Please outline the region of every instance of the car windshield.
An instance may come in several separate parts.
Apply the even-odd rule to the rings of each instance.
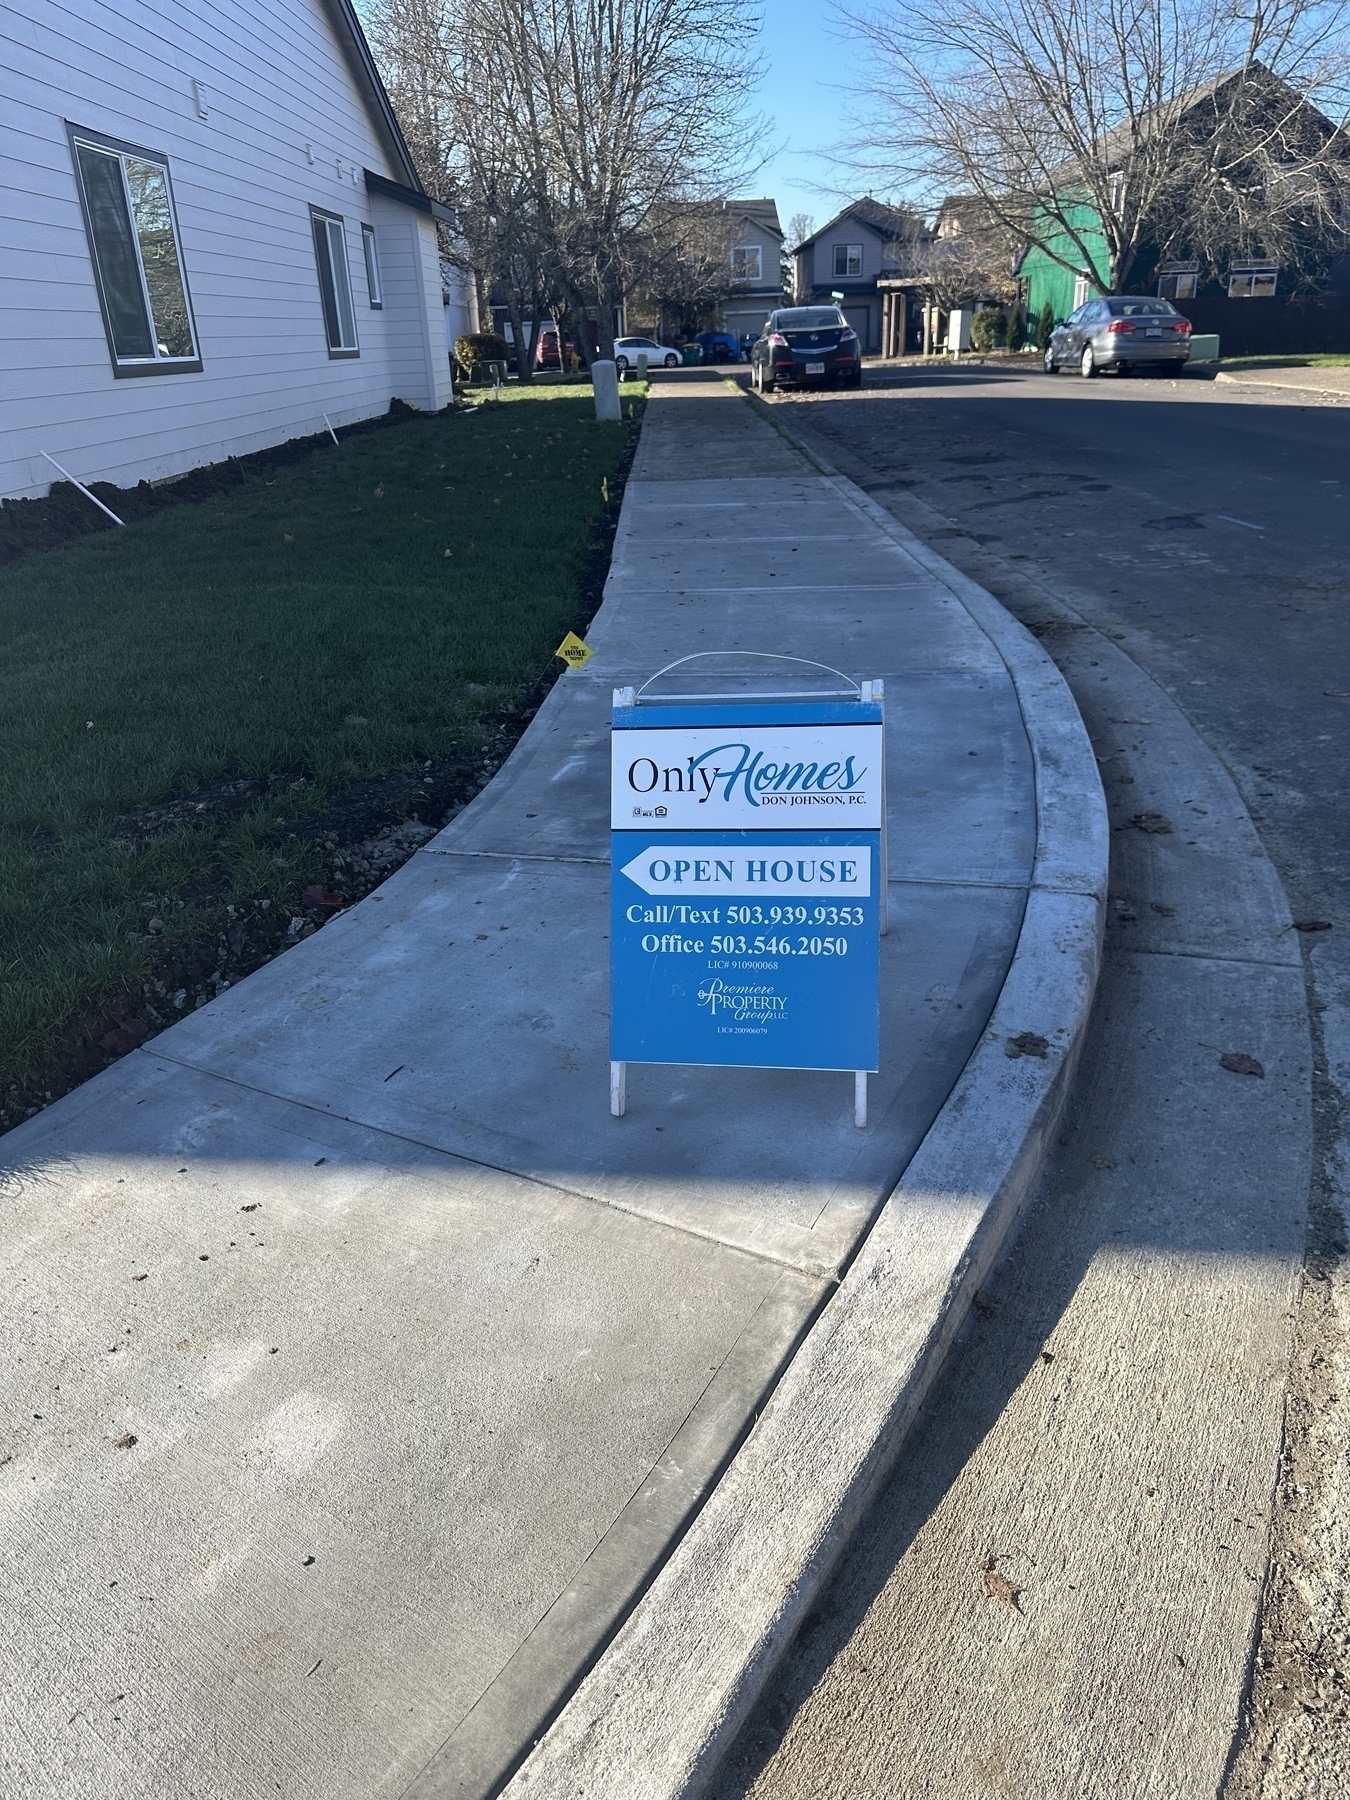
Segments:
[[[780,311],[774,315],[774,325],[779,330],[840,328],[845,322],[840,312],[834,307],[808,307]]]
[[[1117,298],[1108,300],[1107,305],[1112,317],[1156,316],[1171,317],[1176,315],[1176,310],[1167,300],[1152,298]]]

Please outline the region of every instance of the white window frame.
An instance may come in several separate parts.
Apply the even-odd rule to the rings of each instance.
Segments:
[[[1072,311],[1077,312],[1090,298],[1094,297],[1095,285],[1088,274],[1080,271],[1075,274],[1074,285]]]
[[[1171,301],[1195,298],[1198,286],[1199,268],[1198,260],[1189,263],[1161,264],[1158,271],[1157,296]]]
[[[842,279],[861,278],[863,273],[863,256],[864,246],[860,241],[855,243],[837,243],[833,245],[833,277]]]
[[[763,280],[762,265],[762,248],[759,244],[734,245],[731,254],[731,278],[733,282],[757,282]]]
[[[330,360],[358,358],[360,354],[343,216],[312,205],[310,211],[322,315]]]
[[[176,213],[168,156],[65,122],[98,299],[114,376],[120,378],[202,371],[200,341],[195,323],[181,234]],[[117,163],[150,350],[147,355],[131,355],[118,350],[114,317],[106,288],[99,243],[79,153],[83,148]],[[145,268],[143,248],[137,226],[126,166],[129,158],[151,165],[162,173],[171,234],[191,346],[187,353],[169,354],[161,345]]]
[[[1236,262],[1230,266],[1227,291],[1229,298],[1252,298],[1275,297],[1278,287],[1279,266],[1271,261],[1255,260],[1247,262]]]
[[[361,229],[363,253],[366,273],[369,305],[372,310],[381,310],[384,304],[375,230],[373,225],[362,222]]]

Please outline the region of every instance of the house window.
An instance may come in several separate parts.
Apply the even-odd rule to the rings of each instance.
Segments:
[[[837,244],[833,246],[833,273],[835,277],[861,277],[863,270],[863,247],[861,243],[853,244]]]
[[[731,254],[731,279],[736,282],[759,281],[762,277],[762,251],[760,245],[741,245],[733,248]]]
[[[85,225],[114,373],[118,376],[200,371],[201,367],[175,217],[167,160],[161,155],[68,127]]]
[[[1173,300],[1194,298],[1197,291],[1199,267],[1198,261],[1165,263],[1159,264],[1157,293],[1159,297]]]
[[[383,304],[382,291],[374,227],[364,223],[361,229],[369,302],[371,309],[381,309]]]
[[[1093,284],[1090,277],[1086,273],[1080,272],[1075,275],[1073,297],[1073,308],[1075,312],[1085,304],[1089,297]]]
[[[343,218],[311,208],[312,224],[323,313],[330,358],[359,356],[348,264]]]
[[[1279,268],[1278,264],[1265,260],[1246,262],[1236,262],[1231,265],[1228,283],[1228,298],[1258,297],[1273,297],[1276,292]]]

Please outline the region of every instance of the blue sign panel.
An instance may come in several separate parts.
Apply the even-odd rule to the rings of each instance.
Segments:
[[[623,707],[614,712],[612,784],[611,1057],[613,1061],[874,1071],[878,1061],[879,934],[885,886],[881,857],[883,790],[881,709],[876,703],[737,703],[724,705]]]

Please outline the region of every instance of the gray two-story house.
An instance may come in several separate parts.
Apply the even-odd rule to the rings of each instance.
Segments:
[[[784,240],[775,201],[771,198],[728,200],[724,205],[731,224],[731,291],[722,308],[723,329],[742,337],[747,334],[758,335],[768,314],[783,303],[782,263]]]
[[[826,303],[836,294],[842,295],[841,305],[865,352],[875,352],[881,348],[882,300],[877,288],[878,277],[896,271],[896,245],[913,228],[910,217],[867,196],[854,202],[793,250],[794,300],[799,305]]]

